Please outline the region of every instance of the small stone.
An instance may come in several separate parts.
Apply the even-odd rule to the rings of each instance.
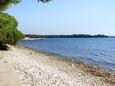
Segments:
[[[4,63],[7,63],[7,61],[4,61]]]

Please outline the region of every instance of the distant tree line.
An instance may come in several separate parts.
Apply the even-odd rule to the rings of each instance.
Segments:
[[[83,34],[79,34],[65,35],[40,35],[30,34],[26,34],[25,37],[34,38],[106,38],[110,36],[99,34],[95,35]]]

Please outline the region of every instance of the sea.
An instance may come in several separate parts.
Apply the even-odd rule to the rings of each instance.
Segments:
[[[47,53],[59,56],[62,56],[64,58],[83,62],[87,64],[91,64],[108,69],[114,71],[115,71],[115,38],[46,38],[48,39],[40,40],[23,40],[19,42],[19,44],[24,46],[27,47],[34,49],[34,50]]]

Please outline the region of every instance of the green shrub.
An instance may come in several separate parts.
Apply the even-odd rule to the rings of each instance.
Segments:
[[[18,23],[14,17],[9,15],[10,14],[4,13],[0,13],[0,43],[3,44],[9,44],[14,45],[15,44],[20,40],[24,38],[24,35],[18,30],[17,29]]]
[[[18,23],[15,18],[16,17],[11,16],[6,13],[0,13],[0,29],[17,29]]]
[[[13,5],[17,4],[22,1],[20,0],[0,0],[0,49],[1,49],[7,45],[4,44],[11,44],[12,45],[17,44],[18,41],[24,38],[24,35],[18,30],[17,29],[18,23],[16,19],[15,18],[15,17],[9,15],[9,14],[2,12],[4,11]],[[43,2],[44,2],[44,3],[49,1],[51,0],[37,0]],[[8,49],[6,48],[8,47],[4,48],[4,49]]]

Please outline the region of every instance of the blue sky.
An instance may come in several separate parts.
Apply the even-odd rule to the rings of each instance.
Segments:
[[[100,34],[115,35],[115,0],[54,0],[51,2],[46,4],[40,3],[38,5],[37,0],[21,0],[23,1],[19,4],[15,6],[6,11],[10,14],[16,17],[19,22],[19,27],[18,27],[23,33],[40,34],[72,34],[76,33],[81,34]]]

